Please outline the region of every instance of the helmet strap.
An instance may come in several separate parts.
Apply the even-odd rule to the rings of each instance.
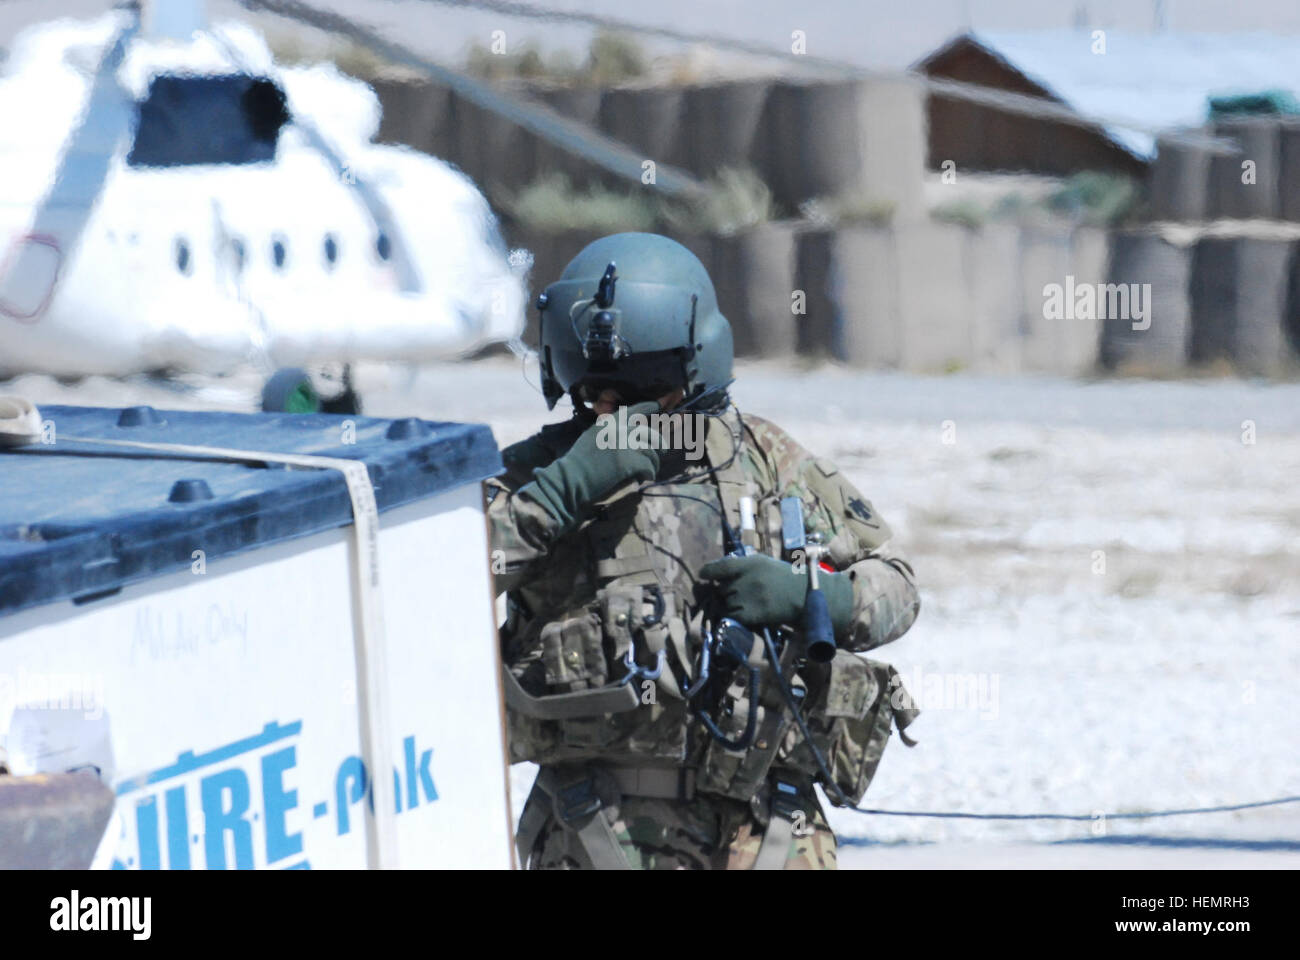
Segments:
[[[688,339],[684,354],[684,363],[686,379],[686,391],[689,396],[696,386],[696,378],[698,374],[698,366],[695,361],[696,355],[696,318],[698,299],[698,295],[691,294],[691,317],[689,326]]]

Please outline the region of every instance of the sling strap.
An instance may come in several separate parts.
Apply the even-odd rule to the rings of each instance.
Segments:
[[[794,818],[797,812],[803,812],[805,820],[811,819],[805,809],[803,794],[799,787],[775,775],[769,782],[768,821],[752,870],[783,870],[791,852],[795,837],[794,828]]]
[[[606,808],[619,802],[613,779],[601,776],[599,771],[584,767],[559,767],[547,766],[540,769],[522,815],[516,841],[521,863],[527,868],[543,827],[553,818],[572,836],[590,868],[598,870],[628,870],[630,864],[604,812]]]
[[[578,844],[588,860],[597,869],[630,869],[625,854],[603,813],[605,807],[627,796],[684,801],[693,800],[696,794],[696,769],[683,767],[647,767],[592,764],[577,768],[542,767],[520,817],[516,843],[521,864],[527,867],[543,828],[552,817],[566,829],[574,830]],[[588,821],[575,829],[575,825],[588,817]]]
[[[794,838],[792,821],[774,814],[770,819],[763,836],[757,857],[751,869],[756,870],[783,870],[789,855]]]

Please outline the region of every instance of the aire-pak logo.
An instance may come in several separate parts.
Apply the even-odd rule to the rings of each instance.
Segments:
[[[311,867],[304,834],[342,838],[364,827],[365,805],[373,810],[373,793],[363,758],[352,754],[330,764],[330,782],[306,782],[298,757],[303,721],[267,723],[260,733],[202,753],[184,751],[174,763],[122,782],[116,788],[124,832],[112,864],[114,869],[248,869],[268,867],[303,869]],[[406,736],[393,771],[396,813],[413,810],[438,800],[431,768],[433,749],[418,750],[415,736]]]

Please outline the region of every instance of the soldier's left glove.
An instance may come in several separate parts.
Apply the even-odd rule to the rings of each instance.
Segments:
[[[764,554],[754,554],[741,557],[727,557],[705,564],[700,571],[700,577],[717,582],[717,596],[723,609],[723,613],[747,626],[798,625],[802,620],[809,581],[806,570],[797,573],[791,565]],[[819,572],[819,586],[827,598],[835,636],[844,637],[851,627],[854,603],[852,583],[848,574]]]

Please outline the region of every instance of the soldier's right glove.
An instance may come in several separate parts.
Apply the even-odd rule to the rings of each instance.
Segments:
[[[533,470],[534,479],[519,489],[517,494],[534,500],[550,513],[564,531],[576,525],[591,505],[630,480],[645,481],[655,478],[660,462],[660,451],[647,444],[630,445],[599,418],[596,423],[585,431],[565,454],[547,466]],[[629,419],[633,414],[649,415],[661,411],[657,401],[647,401],[628,408]]]
[[[731,617],[748,626],[798,624],[804,615],[809,583],[807,573],[795,571],[791,565],[764,554],[754,554],[749,556],[727,557],[709,562],[700,568],[699,574],[702,579],[715,581],[723,615]],[[825,572],[819,576],[819,585],[827,600],[835,637],[845,637],[852,624],[854,605],[853,585],[849,574]]]

